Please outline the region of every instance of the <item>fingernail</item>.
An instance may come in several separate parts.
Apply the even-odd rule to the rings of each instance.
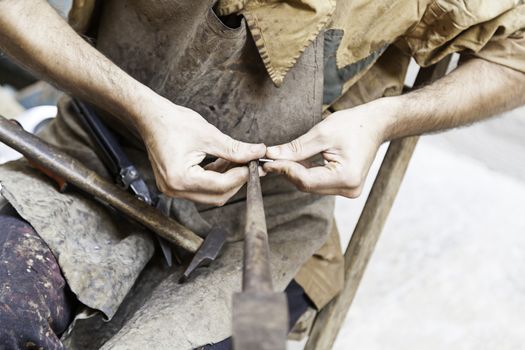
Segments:
[[[259,153],[261,150],[261,145],[253,145],[250,147],[250,151],[253,153]]]
[[[280,151],[279,147],[275,146],[273,147],[269,147],[267,150],[268,155],[272,157],[273,158],[277,157],[279,155]]]
[[[272,167],[271,163],[266,163],[262,164],[262,169],[266,172],[270,172],[272,171]]]

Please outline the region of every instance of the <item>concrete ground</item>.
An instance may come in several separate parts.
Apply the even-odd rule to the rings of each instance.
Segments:
[[[487,122],[441,134],[423,137],[417,148],[400,192],[334,348],[340,350],[477,349],[525,349],[525,107]],[[359,200],[338,199],[336,217],[345,247],[366,197],[366,192]],[[300,349],[300,344],[290,344],[290,349]],[[374,166],[377,172],[379,158]]]

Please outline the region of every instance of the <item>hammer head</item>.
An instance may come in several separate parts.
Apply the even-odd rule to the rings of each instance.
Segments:
[[[235,350],[286,350],[286,344],[288,329],[288,310],[286,297],[285,293],[250,291],[248,292],[236,293],[233,297],[233,342]]]
[[[194,270],[201,266],[206,266],[216,259],[224,244],[226,240],[226,233],[224,229],[217,227],[213,227],[208,234],[200,247],[196,252],[193,257],[190,263],[183,274],[179,280],[180,284],[186,281]]]

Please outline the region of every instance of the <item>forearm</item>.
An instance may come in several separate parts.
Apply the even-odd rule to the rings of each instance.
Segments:
[[[525,74],[502,66],[479,59],[471,59],[460,66],[447,76],[428,86],[402,96],[384,99],[384,103],[391,105],[390,111],[394,111],[387,117],[384,139],[389,140],[412,135],[418,135],[456,127],[473,123],[478,121],[525,104]]]
[[[122,119],[137,124],[141,114],[139,110],[142,101],[146,101],[155,94],[149,89],[132,78],[86,42],[54,11],[46,1],[24,0],[0,0],[0,48],[15,60],[42,78],[53,83],[62,89],[78,97],[91,102]]]

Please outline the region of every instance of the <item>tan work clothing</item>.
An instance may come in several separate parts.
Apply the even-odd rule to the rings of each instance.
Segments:
[[[242,13],[248,19],[248,24],[270,75],[277,85],[281,84],[288,69],[293,66],[300,53],[322,29],[338,29],[344,32],[341,43],[336,55],[337,65],[339,69],[364,59],[384,46],[398,41],[402,42],[420,65],[425,66],[436,62],[451,52],[467,50],[476,53],[484,51],[480,56],[487,59],[525,72],[525,45],[520,39],[524,38],[521,32],[525,26],[525,11],[522,0],[481,1],[477,0],[409,0],[397,1],[379,0],[375,1],[361,0],[342,1],[328,0],[218,0],[218,10],[222,15],[237,12]],[[484,49],[489,41],[497,41],[506,48],[490,46]],[[504,53],[512,53],[510,57]]]

